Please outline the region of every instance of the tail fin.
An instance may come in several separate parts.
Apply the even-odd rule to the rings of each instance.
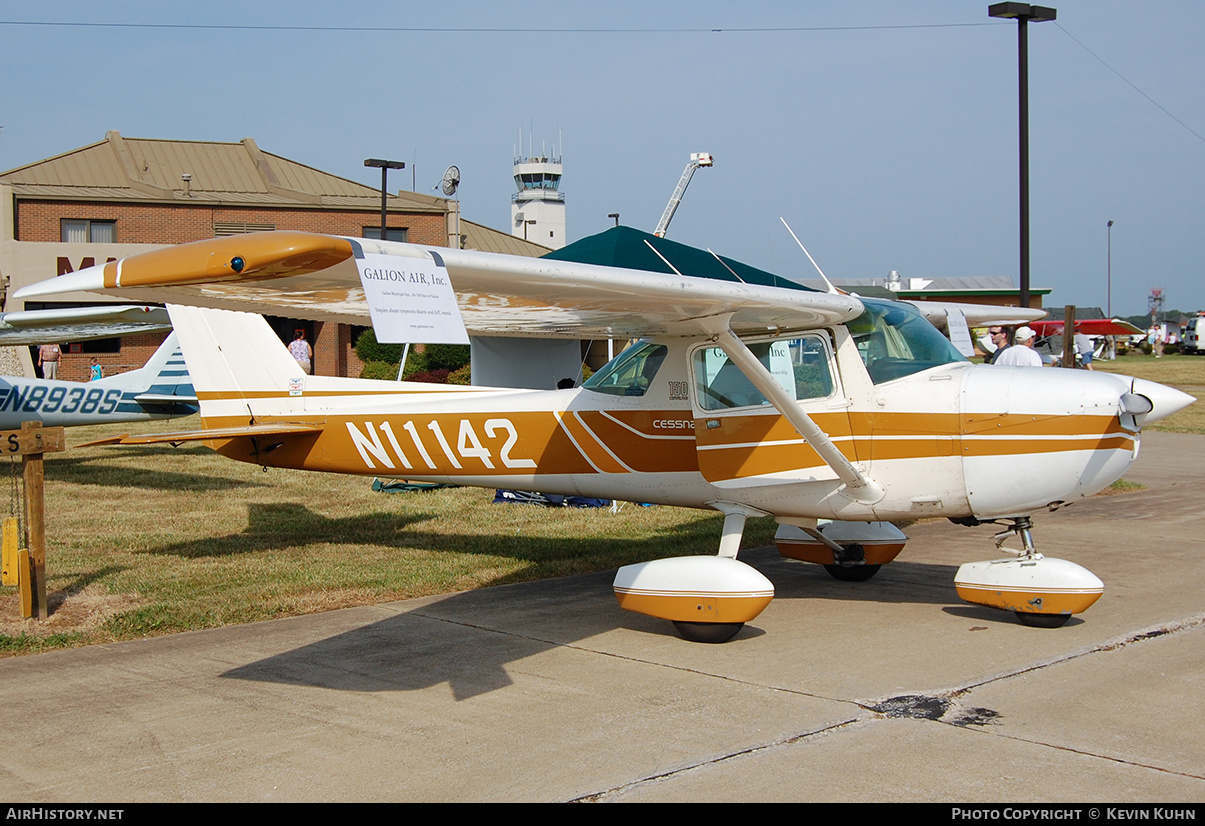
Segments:
[[[102,379],[98,383],[113,386],[135,394],[132,398],[140,403],[158,405],[196,402],[195,392],[175,332],[168,336],[142,368]]]
[[[273,398],[272,408],[294,408],[287,400],[281,405],[281,391],[299,388],[306,375],[267,322],[258,314],[172,305],[167,307],[182,349],[197,396],[200,400],[202,416],[254,416],[253,401]]]

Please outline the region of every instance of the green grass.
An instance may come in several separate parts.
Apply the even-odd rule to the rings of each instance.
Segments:
[[[1095,360],[1092,366],[1097,370],[1134,376],[1178,387],[1205,387],[1205,356],[1174,354],[1156,358],[1152,355],[1129,353],[1111,361],[1105,360]]]
[[[199,445],[180,447],[98,447],[46,456],[47,570],[52,616],[44,623],[19,619],[15,587],[0,589],[0,656],[240,623],[351,606],[608,569],[638,561],[685,554],[712,554],[717,549],[723,518],[715,512],[624,504],[619,511],[492,504],[493,490],[454,488],[408,493],[373,493],[370,478],[260,468],[227,460]],[[745,533],[745,547],[771,544],[776,524],[770,518],[750,520]],[[69,445],[121,432],[121,427],[69,429]],[[193,427],[188,420],[137,428],[137,432]]]
[[[1093,366],[1100,371],[1121,374],[1149,380],[1172,386],[1198,398],[1205,394],[1205,356],[1174,354],[1157,358],[1153,356],[1131,353],[1111,361],[1103,360],[1094,361]],[[1167,418],[1151,425],[1146,429],[1172,432],[1205,433],[1205,404],[1197,402]]]

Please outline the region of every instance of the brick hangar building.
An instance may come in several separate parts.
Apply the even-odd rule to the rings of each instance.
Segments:
[[[252,138],[233,143],[129,139],[112,130],[102,141],[0,174],[0,280],[3,311],[115,303],[88,293],[61,296],[52,302],[28,302],[23,306],[8,297],[23,285],[159,247],[247,232],[275,230],[297,230],[356,237],[380,237],[380,190],[262,151]],[[386,238],[434,246],[453,246],[528,256],[542,255],[550,249],[459,218],[457,201],[405,191],[387,195]],[[86,381],[91,359],[97,357],[107,376],[142,366],[166,335],[162,333],[66,344],[59,378]],[[284,342],[303,328],[314,349],[314,372],[321,375],[358,376],[362,366],[352,348],[360,329],[342,324],[268,318]],[[33,362],[26,347],[18,352],[26,375],[34,375]]]

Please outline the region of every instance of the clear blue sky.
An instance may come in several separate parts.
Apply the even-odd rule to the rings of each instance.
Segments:
[[[798,279],[814,273],[778,220],[785,217],[829,276],[881,279],[894,268],[906,277],[1018,275],[1016,23],[987,19],[987,2],[663,2],[557,3],[235,2],[66,2],[0,5],[5,74],[0,82],[0,170],[16,167],[102,139],[111,128],[128,137],[230,141],[253,136],[263,150],[377,187],[380,174],[361,165],[365,157],[389,157],[409,164],[390,184],[431,193],[449,163],[461,167],[463,215],[501,230],[508,227],[511,167],[520,129],[546,145],[563,144],[570,241],[605,230],[618,211],[624,224],[652,231],[691,152],[711,152],[717,165],[697,174],[668,235]],[[1197,0],[1074,0],[1056,3],[1058,21],[1030,25],[1032,283],[1054,289],[1050,304],[1106,305],[1107,220],[1113,220],[1112,310],[1119,316],[1144,312],[1151,287],[1164,288],[1169,308],[1205,310],[1205,4]],[[114,28],[11,25],[12,21],[328,27],[321,31],[221,28]]]

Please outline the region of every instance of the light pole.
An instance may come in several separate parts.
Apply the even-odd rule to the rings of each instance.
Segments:
[[[1114,223],[1111,219],[1107,223],[1107,316],[1112,319],[1111,306],[1111,229]]]
[[[365,167],[380,168],[382,176],[381,193],[381,217],[380,240],[386,240],[387,173],[389,169],[405,169],[405,163],[380,159],[371,158],[364,161]]]
[[[1020,305],[1028,309],[1030,303],[1029,197],[1029,163],[1027,21],[1041,22],[1056,19],[1057,9],[1015,2],[1003,2],[990,5],[988,11],[989,17],[1016,19],[1018,23],[1019,131],[1020,231]]]
[[[1107,223],[1107,317],[1112,320],[1111,303],[1111,229],[1114,223],[1111,219]],[[1112,360],[1116,358],[1116,338],[1110,335],[1108,339],[1109,345],[1109,359]]]
[[[619,213],[609,213],[607,217],[614,219],[615,227],[619,227]]]

